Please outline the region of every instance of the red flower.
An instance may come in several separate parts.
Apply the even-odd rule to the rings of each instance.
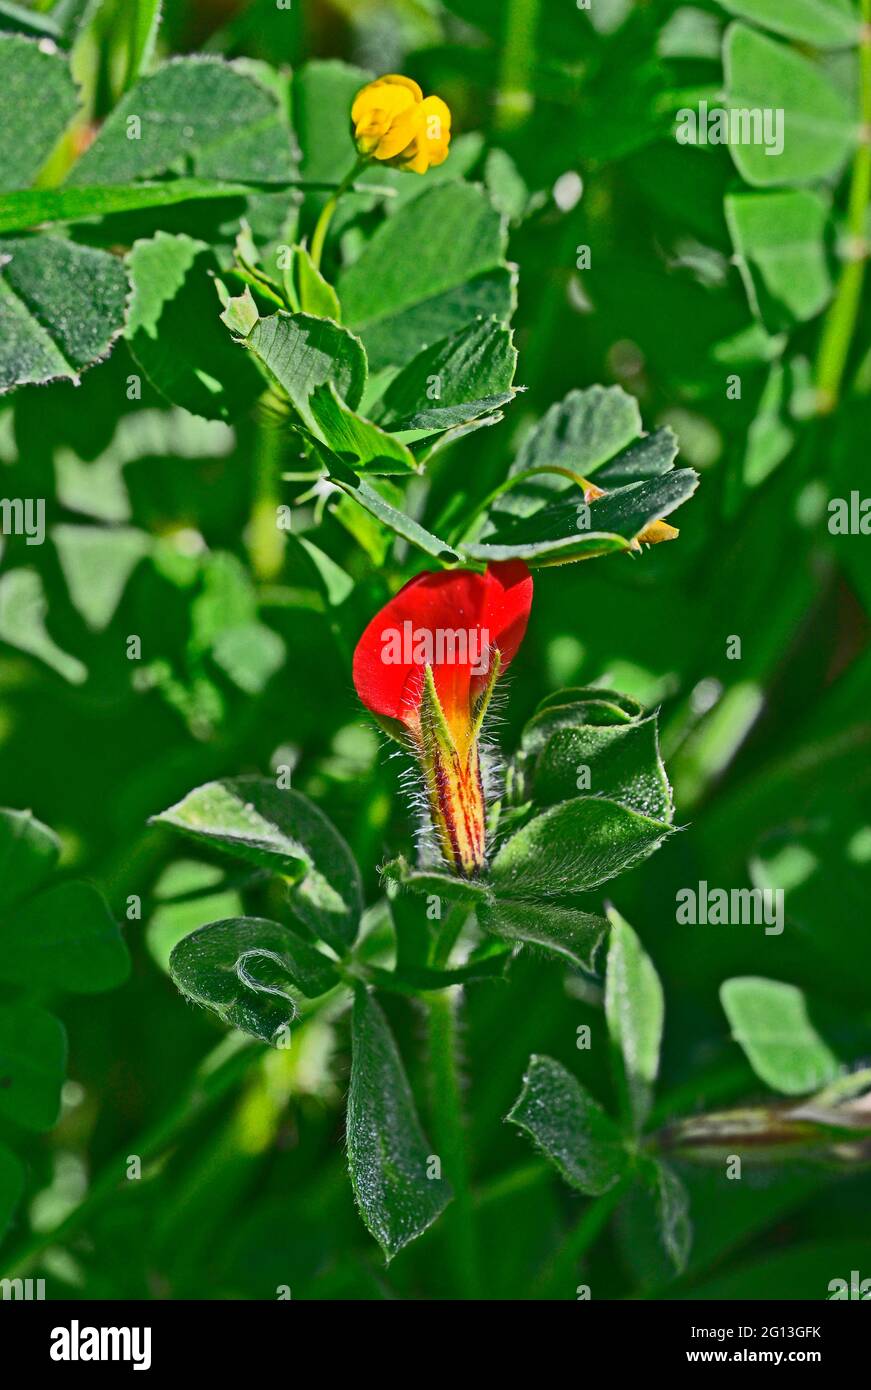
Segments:
[[[470,571],[423,573],[408,583],[367,626],[356,648],[353,666],[354,683],[360,699],[395,735],[409,739],[423,767],[432,818],[445,858],[461,873],[471,874],[484,863],[484,811],[476,738],[495,682],[516,654],[525,633],[532,599],[533,580],[522,561],[492,565],[484,575]]]

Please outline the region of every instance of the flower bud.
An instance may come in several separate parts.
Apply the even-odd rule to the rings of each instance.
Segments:
[[[420,574],[404,587],[369,624],[356,647],[353,669],[355,687],[362,702],[414,756],[422,774],[429,817],[442,858],[456,874],[470,878],[484,867],[486,850],[485,807],[478,739],[493,689],[518,650],[526,628],[532,598],[533,580],[522,561],[491,565],[485,574],[462,570]]]

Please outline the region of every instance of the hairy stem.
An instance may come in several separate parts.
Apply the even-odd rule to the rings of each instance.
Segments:
[[[862,27],[859,50],[860,70],[860,143],[854,159],[848,204],[845,262],[841,271],[834,298],[825,319],[818,356],[816,377],[818,408],[821,413],[831,413],[837,406],[860,307],[868,251],[865,222],[871,197],[871,0],[862,0]]]

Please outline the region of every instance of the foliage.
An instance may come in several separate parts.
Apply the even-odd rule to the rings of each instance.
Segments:
[[[867,0],[596,1],[590,10],[529,0],[219,5],[210,0],[0,0],[0,727],[3,806],[0,858],[0,1273],[39,1273],[53,1297],[389,1298],[696,1297],[825,1297],[835,1254],[867,1246],[868,949],[862,929],[869,888],[869,570],[864,459],[871,374],[866,322],[871,100]],[[371,618],[415,575],[511,561],[532,569],[536,594],[526,640],[489,710],[484,735],[489,851],[483,873],[462,878],[421,842],[417,776],[354,701],[351,653]],[[349,114],[359,88],[384,70],[408,74],[451,108],[451,153],[422,176],[357,158]],[[754,109],[783,113],[783,142],[702,138],[701,105],[745,124]],[[781,914],[680,917],[686,890],[734,893]]]

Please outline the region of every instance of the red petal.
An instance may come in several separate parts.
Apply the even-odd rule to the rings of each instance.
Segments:
[[[500,649],[503,671],[513,659],[521,644],[526,631],[533,595],[533,579],[524,562],[517,560],[492,564],[486,572],[487,595],[482,626],[489,630],[491,643]]]
[[[353,666],[354,685],[363,704],[374,713],[408,723],[418,707],[425,661],[385,661],[385,642],[390,632],[403,633],[407,622],[415,634],[428,633],[432,636],[434,653],[438,652],[437,632],[461,630],[482,640],[482,630],[487,633],[491,649],[499,647],[504,669],[515,655],[525,633],[532,597],[532,578],[523,562],[515,561],[494,565],[483,575],[467,570],[422,573],[405,585],[367,626],[356,648]],[[433,660],[433,673],[438,694],[447,715],[469,716],[473,685],[483,682],[481,675],[473,676],[471,662]]]

